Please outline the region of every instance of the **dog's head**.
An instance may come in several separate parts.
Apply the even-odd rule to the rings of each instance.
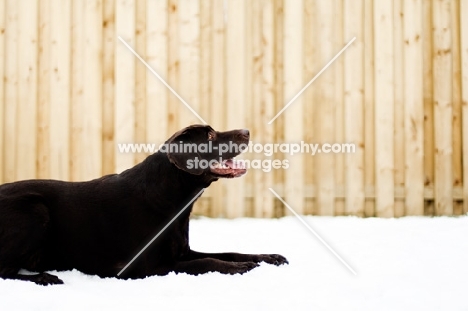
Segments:
[[[246,173],[244,162],[233,159],[248,147],[249,139],[249,131],[244,129],[221,132],[215,131],[212,127],[205,125],[192,125],[181,130],[176,133],[165,143],[163,152],[166,152],[170,162],[180,169],[191,174],[198,175],[206,174],[213,178],[232,178],[241,176]]]

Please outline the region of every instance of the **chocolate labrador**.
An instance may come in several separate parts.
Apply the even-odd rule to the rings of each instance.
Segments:
[[[279,265],[289,263],[282,255],[226,253],[202,253],[191,250],[189,244],[189,216],[196,198],[201,195],[202,190],[220,178],[232,178],[244,175],[247,170],[233,158],[242,152],[249,140],[249,130],[215,131],[210,126],[192,125],[171,136],[159,151],[149,156],[141,163],[119,174],[113,174],[85,182],[69,182],[53,180],[30,180],[8,183],[0,186],[0,278],[31,281],[43,285],[64,283],[57,277],[45,272],[49,270],[66,270],[77,269],[83,273],[97,275],[102,277],[139,278],[155,275],[164,275],[172,271],[196,275],[209,272],[218,272],[226,274],[244,273],[258,266],[259,261]],[[157,234],[158,236],[131,264],[127,265]],[[19,274],[20,269],[38,272],[32,275]]]

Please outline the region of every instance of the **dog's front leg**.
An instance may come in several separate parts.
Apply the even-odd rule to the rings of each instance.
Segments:
[[[256,263],[263,262],[276,265],[288,264],[289,263],[286,258],[280,255],[276,254],[252,254],[230,253],[206,253],[198,252],[190,250],[186,257],[187,259],[191,260],[211,258],[227,262],[252,262]]]
[[[203,258],[199,259],[180,261],[173,266],[173,271],[177,273],[185,273],[189,274],[194,275],[202,274],[210,272],[219,272],[225,274],[242,274],[251,270],[258,266],[258,264],[254,262],[232,262],[224,261],[212,258]]]

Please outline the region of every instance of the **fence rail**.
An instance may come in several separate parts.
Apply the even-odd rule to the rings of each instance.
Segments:
[[[121,36],[215,129],[249,128],[254,142],[356,143],[356,152],[351,154],[288,155],[276,154],[273,158],[290,161],[289,169],[272,171],[252,170],[243,178],[219,181],[208,189],[195,208],[196,213],[217,217],[272,217],[284,215],[286,210],[267,188],[272,187],[299,213],[322,215],[351,215],[388,217],[410,215],[460,215],[468,212],[468,18],[468,0],[134,0],[32,0],[26,1],[0,0],[0,127],[0,183],[32,178],[48,178],[68,180],[85,180],[124,170],[143,160],[148,155],[119,153],[117,143],[161,143],[178,129],[200,121],[147,70],[116,37]],[[357,40],[282,114],[269,126],[268,121],[354,36]],[[267,155],[256,155],[256,159],[268,160]]]

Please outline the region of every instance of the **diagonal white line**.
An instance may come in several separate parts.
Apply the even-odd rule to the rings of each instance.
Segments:
[[[118,36],[118,38],[135,56],[147,67],[149,71],[155,75],[176,97],[198,118],[203,124],[207,124],[207,122],[185,101],[168,83],[152,68],[149,65],[121,36]]]
[[[274,120],[280,116],[301,94],[323,73],[347,48],[356,40],[356,37],[353,37],[332,59],[307,83],[286,105],[276,114],[274,118],[269,121],[268,124],[272,124]]]
[[[354,269],[352,269],[350,265],[330,247],[326,241],[321,238],[319,234],[308,225],[303,218],[292,209],[272,188],[268,188],[286,207],[304,224],[315,236],[337,259],[347,268],[355,275],[357,275],[357,274]]]
[[[117,275],[118,276],[119,276],[137,259],[154,241],[168,228],[170,224],[172,224],[182,212],[202,194],[205,189],[204,187],[200,192],[199,192],[181,209],[168,223],[161,231],[157,233],[155,237],[151,238],[153,239],[147,243],[132,259]]]

